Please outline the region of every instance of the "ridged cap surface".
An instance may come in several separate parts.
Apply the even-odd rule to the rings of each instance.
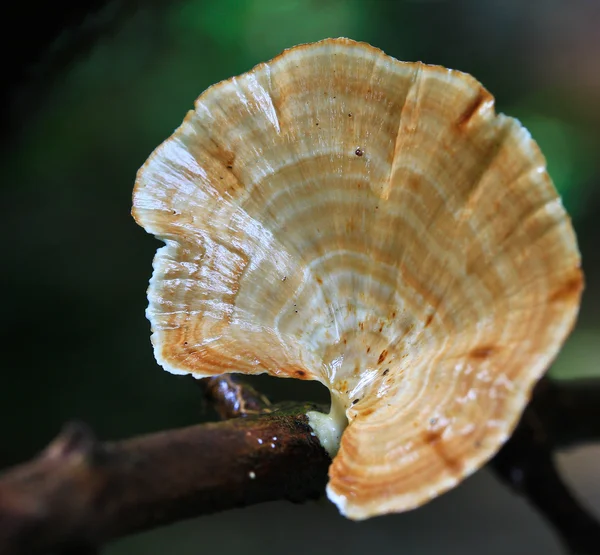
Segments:
[[[241,76],[219,83],[203,93],[173,136],[159,146],[139,172],[134,193],[134,217],[139,224],[166,243],[156,254],[147,309],[157,361],[170,372],[209,376],[226,372],[259,373],[321,381],[344,408],[349,421],[330,471],[328,494],[346,516],[356,519],[413,508],[445,491],[485,463],[509,436],[529,398],[531,388],[554,358],[576,319],[583,282],[575,236],[568,216],[546,171],[545,160],[527,131],[513,118],[495,114],[492,96],[471,76],[444,68],[397,61],[369,45],[342,38],[297,47]]]

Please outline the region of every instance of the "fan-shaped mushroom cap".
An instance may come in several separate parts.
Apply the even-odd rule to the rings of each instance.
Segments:
[[[582,285],[579,255],[571,223],[548,176],[544,158],[526,130],[515,119],[494,113],[493,98],[472,76],[438,67],[400,62],[366,44],[339,38],[296,47],[243,75],[215,85],[202,94],[177,131],[155,151],[137,175],[133,212],[138,224],[167,243],[156,254],[147,310],[157,360],[166,370],[202,377],[226,372],[261,373],[320,381],[331,390],[334,408],[349,420],[331,467],[328,494],[344,514],[355,519],[410,509],[445,491],[486,462],[508,437],[526,404],[533,384],[547,368],[575,321]],[[334,419],[310,417],[324,441]]]

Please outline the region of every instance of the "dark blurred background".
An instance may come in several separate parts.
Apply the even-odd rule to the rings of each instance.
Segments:
[[[2,157],[2,225],[4,241],[1,274],[5,284],[1,328],[3,358],[0,375],[0,469],[36,454],[69,418],[86,420],[102,439],[113,439],[195,423],[213,416],[204,406],[192,378],[163,373],[153,359],[144,311],[152,258],[159,243],[136,226],[130,215],[131,193],[136,171],[153,149],[177,127],[195,99],[208,85],[242,72],[296,44],[339,35],[367,41],[399,59],[439,64],[472,73],[496,96],[498,110],[519,118],[530,130],[548,158],[549,170],[572,216],[579,238],[587,284],[578,325],[551,372],[562,379],[600,374],[600,46],[600,0],[409,1],[325,0],[152,0],[145,3],[93,0],[67,8],[58,1],[33,10],[30,4],[12,5],[3,16]],[[343,519],[328,501],[299,505],[272,503],[194,520],[115,542],[106,554],[287,553],[402,554],[561,554],[554,533],[528,505],[503,487],[485,468],[453,491],[418,510],[356,524]],[[582,500],[600,517],[600,446],[559,454],[559,464]],[[324,389],[304,382],[258,378],[261,388],[276,398],[326,400]]]

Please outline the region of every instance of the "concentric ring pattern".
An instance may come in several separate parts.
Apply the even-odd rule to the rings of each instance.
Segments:
[[[356,519],[413,508],[448,489],[488,460],[511,432],[528,399],[531,388],[552,361],[575,321],[582,287],[580,259],[572,226],[546,171],[545,160],[526,130],[514,119],[494,113],[493,98],[472,76],[419,63],[402,63],[365,44],[337,38],[294,48],[245,74],[213,86],[203,93],[174,135],[158,147],[137,175],[133,213],[138,223],[167,244],[156,253],[147,309],[157,361],[170,372],[208,376],[225,372],[268,373],[276,376],[320,380],[345,409],[349,422],[330,470],[328,493],[345,515]]]

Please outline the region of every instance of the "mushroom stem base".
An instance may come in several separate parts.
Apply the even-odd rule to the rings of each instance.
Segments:
[[[307,412],[308,422],[323,447],[332,458],[336,455],[339,449],[342,434],[348,424],[348,420],[346,414],[346,408],[342,400],[338,397],[332,394],[331,399],[331,406],[329,414],[325,414],[317,411],[311,411]]]

